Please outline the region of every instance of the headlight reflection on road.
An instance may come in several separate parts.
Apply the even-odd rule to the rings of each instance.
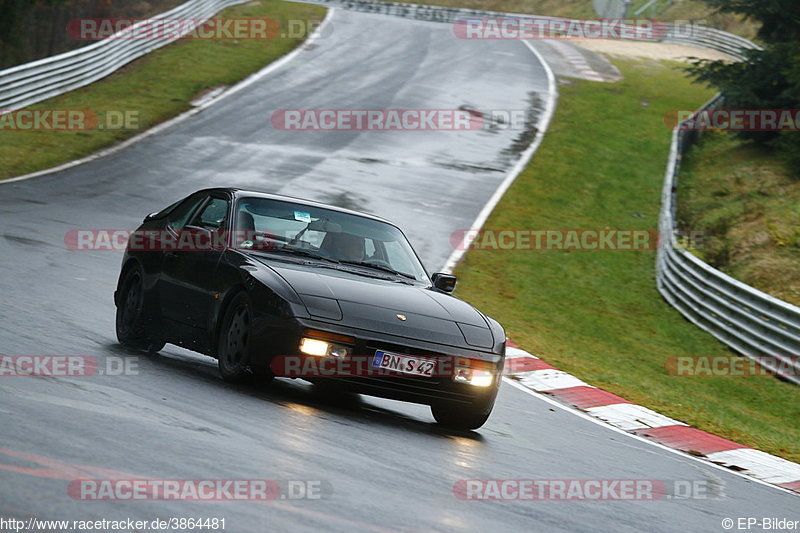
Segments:
[[[477,457],[481,443],[475,439],[453,435],[455,436],[449,436],[455,447],[455,453],[451,453],[455,466],[463,468],[467,468],[471,469],[475,467],[478,462]]]

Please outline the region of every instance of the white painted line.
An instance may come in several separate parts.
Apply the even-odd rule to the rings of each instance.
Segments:
[[[557,369],[542,369],[514,374],[522,384],[531,389],[537,391],[548,391],[580,386],[589,386],[588,384],[572,375]]]
[[[623,430],[613,426],[582,411],[572,408],[545,394],[539,394],[510,378],[504,377],[503,381],[513,387],[537,399],[545,402],[554,407],[570,413],[590,422],[627,437],[676,455],[685,460],[697,462],[707,467],[717,469],[728,473],[794,496],[799,496],[796,492],[772,484],[752,476],[729,469],[700,457],[694,456],[641,436]]]
[[[777,484],[794,482],[800,480],[800,464],[795,463],[759,450],[750,448],[743,448],[706,454],[710,461],[727,466],[734,466],[745,469],[751,475],[767,482]]]
[[[205,105],[209,102],[220,96],[228,87],[217,87],[206,94],[196,99],[191,101],[190,104],[195,107],[201,107]]]
[[[628,431],[640,429],[653,428],[678,425],[686,426],[686,424],[667,417],[640,405],[625,403],[616,404],[587,408],[586,412],[619,428]]]
[[[330,8],[323,21],[309,37],[300,45],[286,55],[271,63],[264,68],[213,98],[207,100],[193,109],[154,127],[117,145],[94,153],[84,158],[79,159],[51,168],[21,176],[0,180],[0,185],[22,181],[55,173],[105,157],[120,151],[144,139],[156,134],[182,122],[216,103],[254,84],[292,60],[308,46],[319,38],[324,28],[331,20],[335,10]]]
[[[545,70],[548,81],[548,93],[544,112],[537,125],[537,132],[534,140],[528,148],[521,156],[480,212],[472,224],[470,229],[476,231],[481,229],[496,206],[518,176],[526,167],[541,144],[554,114],[558,93],[556,79],[551,68],[539,51],[534,48],[528,41],[522,41],[536,57]],[[470,243],[466,242],[452,253],[441,270],[450,274],[466,252]]]

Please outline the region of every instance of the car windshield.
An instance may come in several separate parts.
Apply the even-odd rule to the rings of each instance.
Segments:
[[[392,225],[369,218],[337,211],[284,201],[254,197],[239,198],[236,208],[236,240],[240,248],[270,252],[292,254],[350,267],[371,270],[373,274],[402,276],[420,281],[428,280],[427,275],[411,246],[401,231]]]

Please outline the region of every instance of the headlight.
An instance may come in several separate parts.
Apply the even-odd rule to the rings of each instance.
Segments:
[[[474,370],[473,368],[470,384],[474,386],[483,387],[488,387],[492,385],[494,379],[494,375],[492,372],[483,370]]]
[[[302,338],[300,345],[300,351],[308,355],[321,356],[327,355],[328,349],[330,347],[330,343],[316,339]]]
[[[317,338],[305,337],[301,339],[299,347],[300,352],[309,355],[323,357],[329,356],[334,357],[344,357],[352,354],[352,347],[346,345]],[[347,342],[355,343],[355,339],[346,336],[313,330],[306,330],[307,334],[312,334],[331,338]]]
[[[458,359],[455,364],[453,378],[455,382],[467,384],[478,387],[490,387],[494,382],[495,376],[495,372],[484,367],[485,363],[479,361],[462,359]]]

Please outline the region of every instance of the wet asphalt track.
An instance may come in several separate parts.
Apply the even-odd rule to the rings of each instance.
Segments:
[[[143,216],[202,186],[236,185],[314,198],[381,214],[401,224],[431,269],[441,265],[450,252],[449,233],[468,226],[510,166],[517,131],[445,133],[284,133],[270,127],[269,112],[282,108],[431,108],[526,109],[547,87],[543,69],[531,52],[519,42],[474,42],[455,40],[448,26],[337,11],[331,34],[272,75],[180,124],[109,157],[55,175],[0,186],[0,290],[0,354],[87,354],[104,362],[109,356],[124,357],[137,365],[137,375],[76,378],[0,378],[0,517],[67,519],[202,517],[226,517],[226,531],[722,531],[722,517],[791,517],[798,507],[797,497],[630,438],[559,409],[505,384],[493,415],[481,431],[451,435],[435,426],[426,407],[367,398],[361,402],[335,406],[318,400],[304,382],[279,381],[272,389],[225,385],[217,376],[215,361],[170,346],[154,357],[124,351],[114,340],[112,296],[121,254],[114,252],[70,252],[62,240],[69,228],[133,228]],[[67,495],[69,479],[136,476],[169,479],[261,478],[323,481],[324,499],[262,503],[132,502],[81,502]],[[702,480],[724,487],[724,499],[645,502],[470,502],[453,497],[453,483],[462,478],[615,479]]]

